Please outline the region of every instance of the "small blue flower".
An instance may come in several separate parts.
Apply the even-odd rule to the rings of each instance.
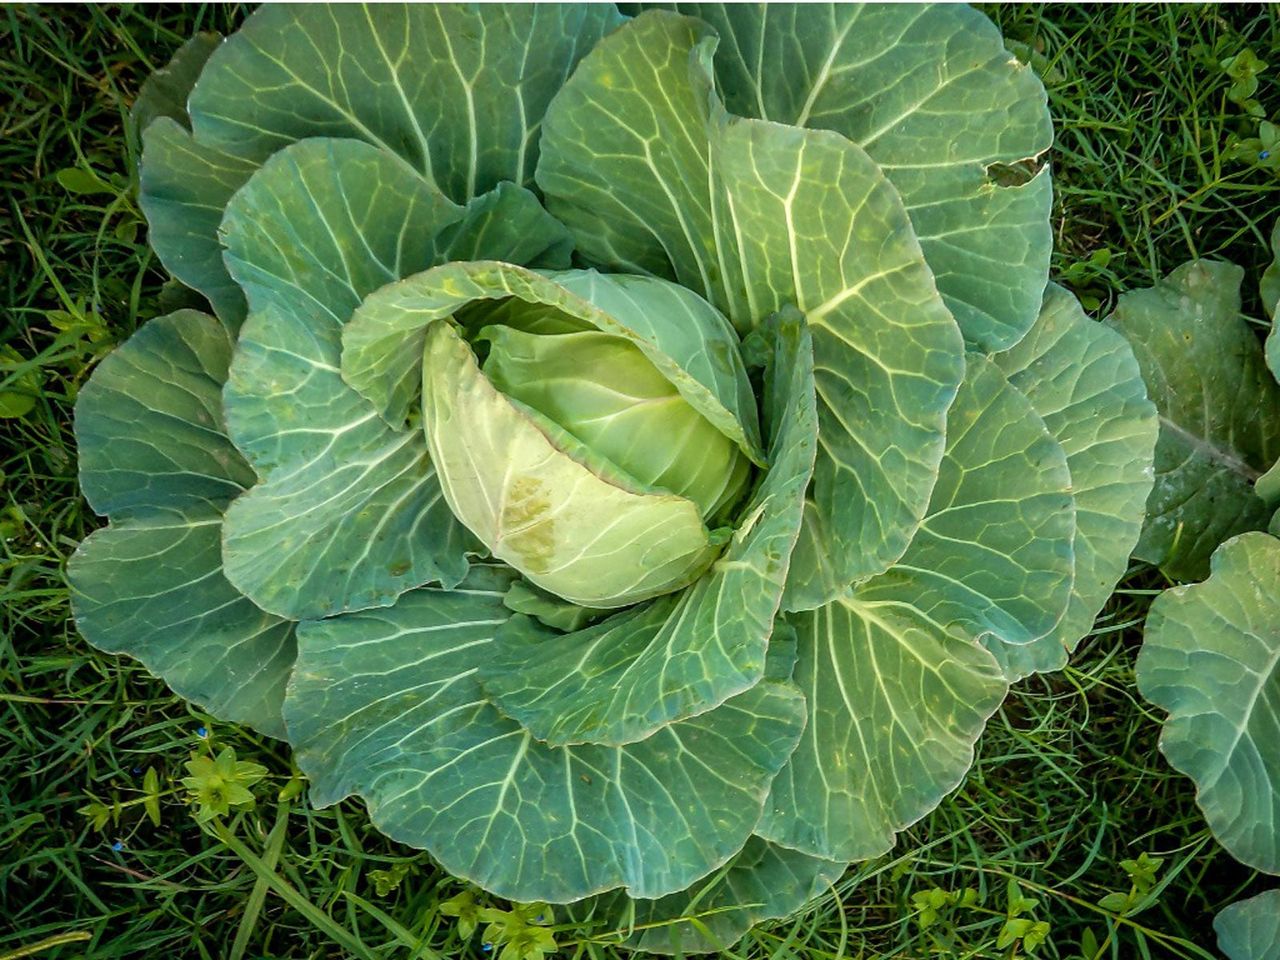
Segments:
[[[140,767],[136,766],[132,768],[132,773],[135,775],[140,774],[142,771]]]
[[[488,942],[482,943],[482,950],[485,952],[491,952],[493,948],[493,944]]]
[[[1270,156],[1270,150],[1264,150],[1259,153],[1259,160],[1267,160]]]
[[[207,730],[204,726],[200,726],[196,732],[198,737],[202,738],[206,738],[208,734]]]
[[[116,840],[111,846],[111,850],[118,852],[123,850],[124,846],[123,842]]]

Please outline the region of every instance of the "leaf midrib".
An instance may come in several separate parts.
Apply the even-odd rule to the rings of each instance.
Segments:
[[[1232,450],[1222,448],[1207,437],[1201,437],[1162,414],[1159,417],[1160,428],[1168,431],[1188,444],[1194,451],[1202,454],[1210,460],[1223,466],[1242,477],[1252,484],[1262,476],[1263,471],[1255,468]]]

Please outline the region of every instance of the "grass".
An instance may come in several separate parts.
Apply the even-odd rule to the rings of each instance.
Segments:
[[[318,812],[296,798],[288,752],[252,733],[218,724],[181,702],[134,664],[91,651],[70,625],[62,566],[94,521],[78,497],[69,409],[93,362],[164,306],[168,296],[132,194],[137,157],[124,132],[127,105],[142,79],[196,29],[228,29],[244,15],[243,8],[0,8],[0,246],[1,402],[16,391],[33,396],[31,410],[0,422],[0,712],[0,957],[119,958],[161,953],[181,957],[483,957],[438,906],[461,888],[420,854],[381,838],[353,803]],[[1011,877],[1037,905],[1026,915],[1050,925],[1039,955],[1056,958],[1213,957],[1209,918],[1223,905],[1266,886],[1211,841],[1187,781],[1169,769],[1155,748],[1160,718],[1135,697],[1132,669],[1145,607],[1163,581],[1153,571],[1134,570],[1066,671],[1021,683],[989,727],[970,778],[885,858],[853,869],[824,897],[796,918],[759,927],[730,955],[746,957],[1010,957],[998,944]],[[1257,125],[1231,100],[1221,61],[1249,45],[1262,56],[1280,47],[1280,13],[1273,7],[1014,7],[991,10],[1011,42],[1046,78],[1058,132],[1054,157],[1058,235],[1056,273],[1104,313],[1115,296],[1198,254],[1232,259],[1257,277],[1271,224],[1280,212],[1280,176],[1226,155],[1231,136],[1249,136]],[[256,807],[217,830],[199,825],[175,786],[191,753],[227,746],[267,767]],[[1121,863],[1145,852],[1164,858],[1154,885],[1125,918],[1097,905],[1103,896],[1132,889]],[[937,924],[923,928],[919,898],[971,888],[978,903],[942,908]],[[585,930],[556,930],[566,955],[613,956]],[[1280,113],[1279,63],[1254,95],[1274,116]],[[1247,286],[1245,313],[1259,318],[1255,287]],[[104,819],[101,831],[80,811],[94,804]]]

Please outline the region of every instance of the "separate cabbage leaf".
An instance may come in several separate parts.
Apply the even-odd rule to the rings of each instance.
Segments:
[[[1274,259],[1264,272],[1260,282],[1260,293],[1263,309],[1271,319],[1272,325],[1266,341],[1266,354],[1268,365],[1275,377],[1280,380],[1280,334],[1276,330],[1280,324],[1280,219],[1276,220],[1271,234],[1270,245]]]
[[[1146,622],[1145,639],[1136,667],[1139,690],[1148,700],[1169,713],[1159,744],[1173,767],[1190,776],[1197,786],[1197,800],[1215,836],[1232,855],[1255,869],[1280,875],[1280,712],[1280,539],[1252,531],[1225,542],[1213,555],[1210,576],[1205,582],[1166,590],[1153,603]]]
[[[1240,315],[1241,268],[1208,259],[1182,265],[1153,287],[1123,294],[1106,323],[1127,337],[1161,419],[1155,458],[1156,479],[1143,531],[1133,555],[1156,565],[1176,580],[1204,577],[1212,551],[1232,534],[1264,528],[1272,511],[1253,486],[1280,456],[1280,388],[1267,369],[1258,339]]]
[[[1280,539],[1252,530],[1227,540],[1214,550],[1205,582],[1166,589],[1151,605],[1137,667],[1138,687],[1145,697],[1168,713],[1159,746],[1172,765],[1195,781],[1197,801],[1214,836],[1237,859],[1266,873],[1280,874],[1280,624]],[[1215,425],[1209,410],[1217,396],[1180,397],[1184,410],[1203,402],[1205,413],[1193,422],[1212,425],[1242,453],[1233,460],[1246,469],[1253,490],[1226,498],[1226,515],[1193,531],[1210,538],[1219,529],[1260,528],[1268,511],[1280,503],[1280,461],[1258,473],[1276,450],[1277,387],[1264,367],[1264,353],[1239,313],[1239,267],[1198,260],[1175,271],[1184,290],[1181,316],[1172,323],[1172,340],[1180,334],[1189,349],[1207,345],[1213,359],[1191,354],[1183,361],[1197,369],[1175,385],[1193,384],[1197,376],[1227,396],[1225,417]],[[1280,957],[1280,891],[1272,890],[1224,908],[1213,920],[1219,947],[1231,960],[1275,960]],[[1271,235],[1277,259],[1263,274],[1259,288],[1264,308],[1272,316],[1280,305],[1280,222]],[[1275,320],[1265,348],[1266,367],[1277,373]],[[1213,281],[1221,282],[1217,312],[1192,303],[1214,300]],[[1280,532],[1279,513],[1271,518],[1270,533]],[[1208,510],[1212,512],[1219,489],[1211,489]],[[1171,428],[1162,419],[1161,444]]]
[[[1230,905],[1222,910],[1214,919],[1213,925],[1219,948],[1230,960],[1280,960],[1280,889],[1273,889]]]
[[[602,939],[614,936],[629,949],[661,954],[722,952],[730,948],[751,926],[764,920],[787,916],[826,890],[844,871],[845,863],[818,859],[753,836],[732,860],[685,891],[655,900],[637,900],[620,893],[605,894],[570,905],[568,912],[572,920]]]

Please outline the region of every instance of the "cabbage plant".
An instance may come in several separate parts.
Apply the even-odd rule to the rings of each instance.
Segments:
[[[430,852],[447,870],[507,899],[573,904],[572,915],[643,950],[710,949],[820,893],[849,862],[878,856],[963,779],[982,729],[1016,678],[1062,666],[1125,568],[1151,487],[1155,418],[1129,346],[1048,281],[1051,129],[1043,88],[982,15],[965,7],[693,5],[621,15],[611,5],[263,6],[231,38],[195,37],[140,97],[141,202],[160,263],[209,305],[153,319],[99,366],[77,400],[76,424],[84,496],[111,523],[82,543],[69,568],[78,628],[99,649],[129,654],[213,714],[289,741],[319,807],[356,794],[384,834]]]
[[[1159,745],[1171,765],[1195,781],[1197,802],[1212,833],[1234,858],[1266,875],[1280,875],[1280,643],[1280,391],[1280,356],[1275,329],[1280,322],[1280,221],[1270,237],[1275,258],[1260,280],[1261,303],[1273,326],[1264,350],[1240,314],[1242,268],[1225,262],[1197,261],[1179,268],[1161,286],[1132,293],[1113,318],[1137,344],[1146,340],[1144,362],[1164,423],[1157,452],[1172,468],[1158,471],[1157,488],[1169,487],[1168,507],[1152,514],[1184,536],[1171,541],[1164,563],[1178,577],[1198,551],[1207,559],[1207,579],[1165,590],[1151,605],[1135,672],[1140,693],[1168,714]],[[1280,955],[1280,888],[1273,888],[1224,908],[1213,921],[1221,949],[1231,960],[1276,960]],[[1142,336],[1156,330],[1169,332],[1164,336]]]

